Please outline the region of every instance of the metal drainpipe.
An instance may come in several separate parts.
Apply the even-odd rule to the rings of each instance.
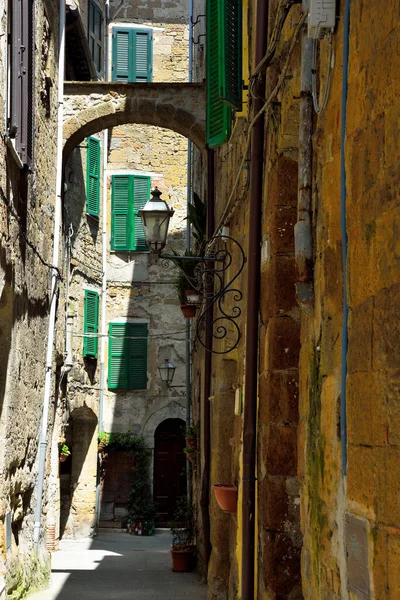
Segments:
[[[187,425],[191,425],[191,334],[190,319],[186,319],[186,340],[185,344],[186,378],[186,421]],[[189,0],[189,14],[188,23],[189,31],[188,64],[188,82],[192,83],[192,45],[193,27],[192,23],[193,11],[193,0]],[[188,140],[187,153],[187,207],[191,203],[192,189],[192,175],[191,171],[192,157],[192,145],[191,140]],[[187,488],[187,497],[191,499],[191,462],[186,458]],[[190,223],[187,219],[186,236],[186,249],[190,251]],[[189,213],[189,209],[187,209],[187,217]]]
[[[296,284],[295,283],[297,301],[302,310],[309,316],[313,315],[314,290],[313,283],[313,257],[311,210],[312,202],[312,138],[313,124],[312,69],[313,41],[307,37],[307,26],[304,24],[301,45],[301,81],[299,119],[299,151],[298,174],[298,191],[297,222],[294,228],[295,242]],[[303,10],[307,11],[309,7],[309,0],[302,0]]]
[[[204,369],[204,390],[203,417],[202,421],[203,429],[204,461],[200,504],[202,517],[204,550],[205,566],[208,566],[211,551],[210,532],[209,500],[210,488],[210,407],[209,398],[211,394],[211,380],[212,358],[211,352],[205,350]],[[208,237],[213,234],[215,225],[214,218],[214,151],[209,149],[207,152],[207,233]],[[208,347],[212,340],[212,331],[213,315],[212,306],[206,315],[205,334],[206,344]]]
[[[345,0],[344,15],[343,68],[341,112],[342,116],[341,123],[341,158],[340,171],[341,177],[340,196],[340,216],[342,243],[343,277],[343,309],[342,338],[341,359],[342,367],[341,390],[340,420],[341,424],[342,471],[346,477],[347,469],[347,429],[346,400],[347,362],[348,338],[348,307],[347,284],[347,258],[348,244],[346,210],[346,175],[345,152],[347,114],[346,109],[347,105],[348,83],[349,45],[350,17],[350,0]]]
[[[50,295],[50,313],[49,317],[44,389],[41,429],[39,444],[39,457],[38,474],[36,490],[37,502],[36,506],[33,538],[35,550],[38,551],[40,535],[46,458],[48,420],[52,378],[52,364],[55,326],[57,302],[57,286],[58,274],[55,267],[52,272]],[[62,187],[63,171],[62,154],[63,132],[63,106],[65,51],[65,0],[60,0],[59,8],[60,12],[59,37],[58,78],[58,109],[57,142],[56,191],[54,219],[53,248],[52,265],[57,268],[59,263],[59,251],[62,205]]]
[[[106,308],[107,276],[107,198],[107,178],[106,171],[108,164],[108,130],[106,129],[103,134],[103,192],[102,215],[102,282],[101,305],[101,327],[100,350],[99,397],[98,428],[99,436],[103,429],[104,390],[105,386],[105,362],[106,340]],[[104,68],[105,74],[105,81],[108,81],[109,59],[109,42],[108,29],[110,20],[109,15],[109,0],[107,0],[105,7],[106,11],[105,28],[105,64]],[[98,526],[100,514],[100,466],[98,463],[96,482],[96,493],[95,514],[96,526]]]
[[[251,144],[249,236],[247,263],[248,267],[247,282],[246,360],[243,438],[242,520],[243,524],[242,553],[242,600],[254,600],[255,578],[255,488],[258,375],[259,306],[260,302],[261,222],[263,183],[264,116],[258,119],[253,129]],[[256,16],[255,64],[259,63],[265,55],[268,41],[268,18],[269,0],[258,0]],[[255,114],[263,107],[262,99],[254,100],[253,110]]]

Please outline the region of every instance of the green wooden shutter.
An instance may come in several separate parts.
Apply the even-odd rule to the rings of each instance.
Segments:
[[[99,305],[99,296],[97,292],[85,290],[84,307],[84,333],[98,334]],[[98,348],[98,337],[84,337],[83,356],[88,357],[97,358]]]
[[[220,17],[220,4],[221,0],[207,0],[207,7],[206,11],[207,17],[206,54],[207,95],[206,98],[206,134],[208,146],[211,148],[217,147],[229,139],[231,127],[231,109],[220,97],[220,72],[222,68],[219,50],[219,39],[222,33],[219,25]]]
[[[130,65],[130,57],[132,53],[132,38],[130,29],[121,29],[113,28],[112,59],[112,81],[123,81],[127,82],[132,81],[133,73],[132,65]]]
[[[134,249],[140,251],[148,251],[149,249],[146,244],[142,221],[137,212],[144,207],[150,196],[150,177],[144,176],[135,176],[133,178],[133,201],[134,223]]]
[[[98,74],[101,74],[102,70],[102,49],[103,27],[103,15],[101,10],[93,0],[90,0],[88,7],[88,38],[90,51]]]
[[[112,178],[112,213],[111,236],[111,248],[114,250],[129,250],[133,249],[133,231],[132,194],[131,177],[128,175],[114,175]]]
[[[100,141],[90,136],[87,140],[87,163],[86,167],[87,175],[86,206],[87,213],[98,216],[100,211]]]
[[[139,82],[148,82],[152,81],[152,30],[141,30],[129,28],[113,28],[113,38],[112,81]]]
[[[231,105],[234,109],[241,110],[242,106],[242,4],[241,0],[219,0],[219,23],[221,24],[220,33],[218,37],[219,42],[220,90],[220,97]]]
[[[147,324],[137,323],[130,323],[128,328],[130,338],[135,337],[140,339],[129,339],[128,377],[128,387],[131,389],[145,389],[147,386],[147,344],[148,328]]]
[[[134,81],[139,82],[152,82],[152,31],[133,30],[133,46],[134,50],[133,55],[135,58],[135,76]]]
[[[109,326],[109,353],[108,376],[108,389],[126,389],[128,386],[127,372],[128,350],[128,341],[125,336],[127,335],[128,328],[126,323],[111,323]]]

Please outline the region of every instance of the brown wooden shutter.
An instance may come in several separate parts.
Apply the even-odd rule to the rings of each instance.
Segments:
[[[30,166],[33,161],[34,127],[34,0],[13,0],[12,52],[12,75],[10,136],[15,137],[16,149],[22,162]]]

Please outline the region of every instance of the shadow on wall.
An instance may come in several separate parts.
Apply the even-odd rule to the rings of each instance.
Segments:
[[[97,427],[97,419],[93,411],[86,406],[73,410],[65,433],[66,442],[72,452],[65,463],[60,463],[60,539],[66,532],[68,537],[85,535],[89,534],[94,525],[93,509],[96,487],[96,481],[93,475],[93,469],[92,460],[97,461],[97,453],[89,450]],[[90,510],[85,510],[86,505]],[[90,522],[87,521],[90,515]]]
[[[80,238],[78,236],[82,223],[82,215],[86,214],[86,222],[88,231],[95,245],[99,230],[99,218],[86,213],[86,189],[84,183],[86,180],[86,174],[83,167],[82,152],[87,152],[87,143],[85,139],[78,148],[77,146],[70,156],[65,170],[66,174],[65,178],[66,190],[64,197],[65,222],[70,224],[72,228],[70,241],[73,248],[76,240]],[[70,232],[65,232],[68,239]]]

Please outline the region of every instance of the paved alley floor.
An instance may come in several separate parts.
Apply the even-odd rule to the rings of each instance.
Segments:
[[[169,533],[159,533],[151,537],[139,537],[121,533],[102,532],[94,539],[79,541],[61,541],[60,550],[52,554],[52,581],[51,588],[28,596],[28,600],[185,600],[206,600],[206,586],[201,584],[196,573],[173,573],[171,567],[170,547],[171,537]]]

